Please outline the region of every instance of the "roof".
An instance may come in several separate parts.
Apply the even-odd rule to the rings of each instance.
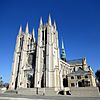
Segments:
[[[68,60],[67,63],[72,64],[82,64],[82,59],[77,59],[73,60]]]
[[[85,71],[81,68],[78,69],[78,70],[69,74],[68,75],[68,76],[73,75],[77,75],[75,76],[80,75],[87,75],[88,73],[88,71]]]

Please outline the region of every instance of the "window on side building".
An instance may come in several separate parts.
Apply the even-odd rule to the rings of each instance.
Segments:
[[[76,85],[73,83],[71,83],[71,87],[74,87]]]
[[[85,77],[86,78],[88,78],[87,74]]]
[[[71,79],[74,79],[74,76],[71,76]]]
[[[77,75],[77,79],[81,79],[81,78],[80,74],[78,77]]]

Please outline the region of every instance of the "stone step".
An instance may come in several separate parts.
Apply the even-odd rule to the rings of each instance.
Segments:
[[[92,97],[90,96],[94,97],[99,96],[99,92],[97,87],[77,87],[79,88],[72,87],[71,90],[71,95],[75,96],[84,97]]]
[[[18,94],[25,95],[47,95],[49,96],[52,95],[50,96],[57,95],[57,92],[53,90],[55,89],[53,88],[22,88],[18,89]]]
[[[4,93],[16,94],[19,92],[16,90],[6,90]]]
[[[25,95],[36,95],[36,88],[21,88],[17,90],[18,92],[18,94]]]

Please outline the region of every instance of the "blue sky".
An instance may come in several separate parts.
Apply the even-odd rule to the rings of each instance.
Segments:
[[[24,32],[27,21],[29,24],[29,30],[32,31],[33,26],[35,29],[35,34],[37,38],[37,32],[39,24],[39,20],[42,15],[43,18],[43,22],[45,23],[47,22],[49,13],[50,13],[52,18],[52,23],[55,19],[57,26],[57,27],[59,34],[59,44],[61,47],[61,38],[63,38],[64,43],[66,51],[67,60],[80,58],[82,57],[86,57],[88,65],[92,66],[93,70],[95,71],[100,68],[100,0],[8,0],[0,0],[0,75],[2,75],[4,83],[5,82],[9,82],[10,78],[10,72],[11,74],[13,55],[16,41],[16,37],[18,33],[20,24],[22,24],[23,30]]]

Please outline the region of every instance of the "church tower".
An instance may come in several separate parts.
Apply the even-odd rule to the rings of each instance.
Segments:
[[[35,77],[35,87],[39,87],[39,88],[43,87],[54,88],[58,88],[59,86],[59,55],[58,40],[58,33],[56,29],[56,25],[55,21],[53,26],[51,20],[51,18],[49,14],[48,22],[44,25],[43,26],[42,17],[41,17],[40,21],[40,25],[38,29],[38,41],[37,46],[36,61]]]
[[[27,23],[25,32],[22,31],[22,26],[20,26],[19,33],[17,37],[15,50],[14,53],[14,57],[13,59],[12,70],[10,84],[9,88],[12,89],[23,88],[27,88],[32,86],[33,84],[33,82],[32,81],[34,76],[33,75],[34,70],[35,66],[35,56],[34,58],[35,54],[36,47],[34,33],[34,30],[31,35],[29,32],[28,25],[28,23]]]

